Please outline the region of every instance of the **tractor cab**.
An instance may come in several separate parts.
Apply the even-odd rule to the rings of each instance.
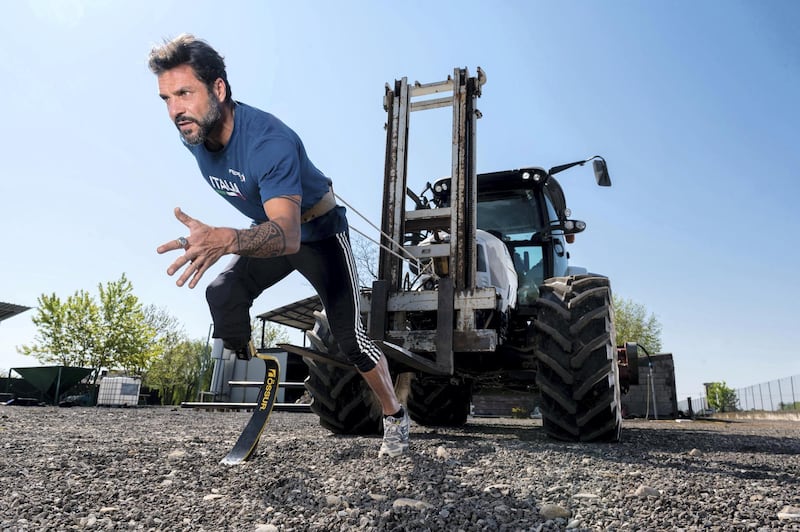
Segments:
[[[586,229],[586,222],[571,219],[563,191],[559,183],[546,169],[535,167],[504,171],[477,175],[477,228],[486,232],[501,240],[508,249],[517,277],[517,300],[520,310],[532,306],[539,294],[538,287],[548,278],[567,275],[569,270],[567,244],[573,241],[574,235]],[[432,194],[431,203],[437,208],[450,206],[450,177],[445,177],[434,182],[429,189]],[[567,168],[555,167],[553,171],[561,171]]]

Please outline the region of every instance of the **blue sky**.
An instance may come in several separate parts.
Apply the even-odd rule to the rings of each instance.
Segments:
[[[479,103],[478,170],[482,172],[537,165],[547,167],[601,153],[608,162],[614,187],[597,188],[588,169],[573,170],[560,178],[575,218],[586,220],[588,228],[570,249],[573,263],[610,276],[615,293],[645,305],[663,324],[663,350],[675,355],[678,398],[700,395],[702,382],[723,380],[737,388],[799,373],[797,312],[798,208],[800,165],[800,4],[792,1],[582,1],[404,2],[242,1],[220,2],[40,0],[8,3],[0,20],[0,61],[6,105],[0,150],[5,175],[0,180],[1,301],[33,306],[41,293],[68,295],[127,275],[143,303],[162,306],[182,321],[191,338],[205,338],[210,321],[202,287],[223,264],[209,271],[198,289],[177,288],[165,272],[172,258],[156,255],[156,246],[185,232],[171,214],[174,206],[213,225],[245,226],[247,221],[203,183],[188,151],[181,146],[145,61],[149,48],[166,37],[189,31],[207,40],[225,56],[234,98],[275,113],[300,134],[314,163],[335,180],[336,192],[377,224],[380,216],[384,147],[383,84],[404,76],[423,82],[441,81],[457,67],[483,68],[489,78]],[[447,115],[428,118],[412,118],[411,179],[420,183],[450,173]],[[16,354],[16,346],[32,343],[35,333],[30,312],[0,323],[0,368],[37,365],[35,360]],[[256,300],[254,311],[260,313],[312,293],[304,279],[294,275]],[[366,223],[351,215],[351,225],[366,230]]]

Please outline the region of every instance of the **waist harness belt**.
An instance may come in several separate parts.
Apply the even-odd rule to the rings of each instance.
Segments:
[[[336,202],[332,187],[328,190],[319,201],[301,215],[301,223],[306,223],[327,213],[336,206]]]

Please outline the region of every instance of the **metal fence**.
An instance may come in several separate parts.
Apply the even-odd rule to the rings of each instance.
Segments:
[[[800,411],[800,375],[788,377],[734,390],[736,396],[735,411]],[[678,402],[678,409],[686,414],[689,410],[689,401],[691,401],[692,410],[696,415],[712,411],[706,396],[684,400]]]

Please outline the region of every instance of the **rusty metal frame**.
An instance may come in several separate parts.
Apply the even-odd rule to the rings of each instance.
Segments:
[[[393,87],[386,84],[383,107],[387,111],[385,169],[381,228],[383,233],[378,266],[379,280],[375,282],[371,304],[369,331],[374,339],[397,338],[404,321],[404,311],[397,301],[402,298],[403,266],[397,255],[402,252],[399,248],[409,228],[448,229],[451,236],[449,244],[408,249],[409,254],[419,257],[449,257],[449,276],[441,278],[434,306],[439,324],[454,324],[455,328],[443,326],[433,335],[422,332],[419,337],[436,337],[425,341],[426,350],[435,349],[434,367],[447,375],[453,372],[453,338],[475,337],[474,310],[478,308],[494,308],[494,300],[485,296],[476,298],[476,218],[475,207],[477,199],[476,152],[476,121],[479,115],[475,105],[486,77],[479,67],[477,77],[470,77],[467,69],[455,68],[453,74],[443,81],[425,84],[409,84],[407,78],[396,80]],[[453,107],[452,123],[451,207],[405,213],[406,201],[409,125],[410,112],[445,107]],[[487,338],[485,331],[478,334],[486,345],[493,345],[496,339]],[[431,95],[439,96],[417,101],[411,99]],[[414,358],[415,354],[407,351],[403,356]]]

